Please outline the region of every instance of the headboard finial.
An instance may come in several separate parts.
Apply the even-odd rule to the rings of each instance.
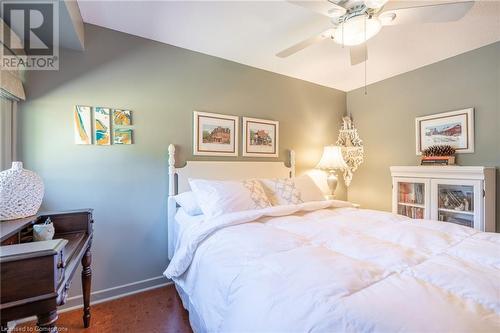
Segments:
[[[169,196],[171,196],[175,195],[175,183],[174,179],[175,175],[175,147],[172,143],[168,147],[169,159],[168,157],[169,173]]]

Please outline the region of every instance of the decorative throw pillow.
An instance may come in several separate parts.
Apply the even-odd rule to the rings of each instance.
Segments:
[[[189,184],[204,215],[211,218],[232,212],[255,209],[265,208],[271,206],[262,186],[258,180],[230,181],[219,181],[199,179],[189,179]]]
[[[181,206],[186,213],[191,216],[194,216],[203,214],[203,213],[199,205],[196,200],[196,198],[193,192],[191,191],[187,191],[174,196],[174,198],[178,205]]]
[[[243,185],[250,191],[251,195],[251,199],[252,199],[254,203],[256,208],[265,208],[270,206],[270,203],[262,186],[259,181],[255,179],[250,179],[252,180],[245,180],[243,181]]]
[[[321,201],[325,200],[325,195],[322,190],[321,190],[313,179],[313,178],[306,174],[302,175],[294,179],[295,185],[301,194],[301,198],[304,202],[317,201]]]
[[[278,178],[274,179],[262,179],[260,180],[263,185],[264,189],[269,200],[273,206],[279,205],[283,205],[298,204],[303,202],[301,198],[301,193],[296,187],[293,179],[287,178]]]

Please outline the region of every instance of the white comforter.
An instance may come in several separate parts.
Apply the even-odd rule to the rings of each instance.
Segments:
[[[328,208],[342,205],[329,201],[229,214],[184,230],[173,258],[165,273],[166,277],[172,278],[189,296],[206,329],[215,332],[461,332],[500,332],[500,235],[481,232],[449,223],[414,220],[388,213],[350,208]]]

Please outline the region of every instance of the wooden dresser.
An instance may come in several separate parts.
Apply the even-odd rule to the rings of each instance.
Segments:
[[[91,245],[93,233],[93,218],[91,209],[45,213],[22,219],[0,222],[0,279],[0,310],[1,332],[7,332],[7,322],[36,315],[38,319],[37,324],[41,331],[52,332],[57,331],[56,323],[58,316],[56,307],[65,303],[69,287],[74,274],[81,262],[82,266],[83,312],[83,325],[87,328],[90,324],[91,255]],[[44,223],[48,217],[52,220],[55,230],[54,240],[34,242],[32,235],[33,224]]]

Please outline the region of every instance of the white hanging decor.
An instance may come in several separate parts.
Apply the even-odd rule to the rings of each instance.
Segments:
[[[24,169],[22,162],[13,162],[11,169],[0,172],[0,220],[8,220],[26,217],[36,214],[41,205],[44,193],[44,186],[41,178],[35,172]]]
[[[350,185],[354,173],[364,160],[364,152],[363,143],[354,125],[350,116],[345,116],[343,119],[343,124],[339,132],[339,136],[336,145],[342,147],[342,155],[348,167],[344,171],[343,175],[346,186]]]

